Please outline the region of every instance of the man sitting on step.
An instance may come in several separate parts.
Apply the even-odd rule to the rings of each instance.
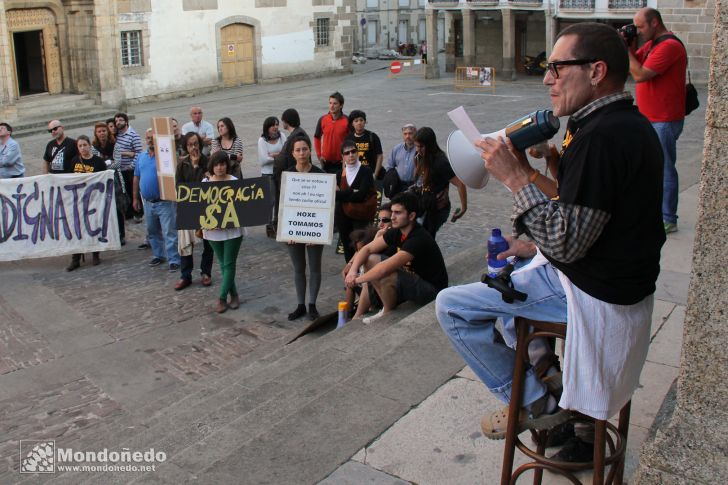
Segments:
[[[437,293],[448,285],[448,277],[441,251],[433,238],[416,222],[418,199],[414,194],[404,192],[396,195],[391,202],[391,228],[358,251],[352,259],[350,269],[345,279],[348,288],[365,283],[371,282],[383,305],[382,310],[373,316],[364,318],[364,323],[371,323],[393,310],[400,302],[411,301],[423,305],[435,299]],[[384,255],[388,248],[397,249],[390,258]],[[363,264],[366,270],[365,274],[359,275],[358,270]]]
[[[451,343],[491,392],[507,404],[510,398],[516,352],[496,336],[495,321],[502,318],[506,342],[514,340],[508,331],[515,316],[569,324],[564,355],[563,394],[559,386],[555,367],[535,366],[527,371],[518,429],[548,429],[570,418],[566,409],[576,410],[601,421],[612,417],[631,397],[638,384],[647,353],[655,284],[659,271],[660,249],[665,240],[661,209],[662,179],[662,151],[656,133],[624,88],[629,69],[628,49],[616,30],[604,24],[578,23],[559,32],[544,78],[556,117],[569,116],[560,157],[549,156],[548,166],[558,165],[557,197],[546,196],[535,184],[545,179],[508,140],[487,138],[475,144],[481,149],[486,170],[512,191],[514,232],[527,235],[531,241],[510,238],[510,248],[499,256],[500,260],[511,255],[533,260],[511,276],[514,288],[529,295],[525,302],[504,303],[499,292],[479,282],[444,290],[437,296],[437,316]],[[508,414],[508,407],[484,417],[480,425],[485,435],[496,440],[505,437]],[[532,363],[543,360],[545,345],[528,347]]]

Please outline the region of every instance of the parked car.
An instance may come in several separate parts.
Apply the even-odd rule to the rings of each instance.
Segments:
[[[402,57],[400,53],[395,50],[389,49],[380,49],[378,59],[398,59]]]

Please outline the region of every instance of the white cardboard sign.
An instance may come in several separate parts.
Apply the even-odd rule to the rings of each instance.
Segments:
[[[277,241],[328,245],[332,243],[333,236],[336,178],[335,174],[283,172],[282,177],[278,221]]]

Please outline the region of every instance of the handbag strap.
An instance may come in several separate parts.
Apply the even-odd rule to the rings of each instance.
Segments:
[[[347,181],[346,174],[346,168],[342,166],[342,172],[340,184],[340,189],[344,190],[349,188],[348,179]]]

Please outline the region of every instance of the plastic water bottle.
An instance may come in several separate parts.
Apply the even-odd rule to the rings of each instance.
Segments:
[[[338,301],[338,318],[337,329],[343,327],[347,323],[348,319],[348,305],[346,301]]]
[[[507,250],[509,246],[507,241],[503,237],[499,228],[494,228],[488,240],[488,272],[491,277],[495,277],[507,264],[507,260],[498,260],[497,257],[498,254]]]

